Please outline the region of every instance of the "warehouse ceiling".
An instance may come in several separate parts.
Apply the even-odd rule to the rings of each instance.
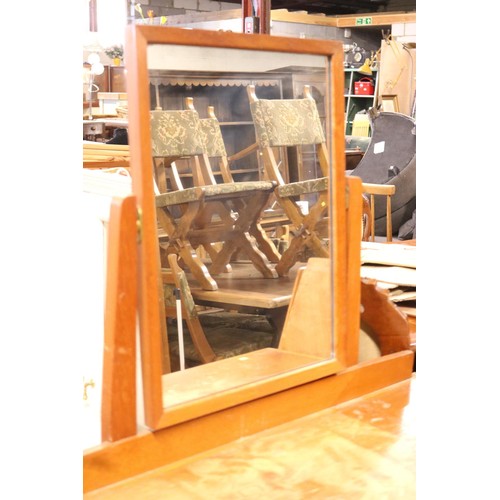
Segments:
[[[380,13],[403,10],[404,9],[394,7],[399,3],[389,0],[353,0],[355,1],[343,0],[271,0],[271,10],[280,9],[286,9],[290,11],[306,11],[309,13],[322,13],[328,16],[356,14],[361,13]],[[416,11],[416,0],[414,1],[404,1],[406,11]],[[229,3],[236,3],[241,4],[241,0],[225,0]]]
[[[321,0],[271,0],[271,9],[288,9],[289,11],[302,10],[312,13],[323,13],[326,15],[337,15],[363,13],[372,13],[377,12],[388,4],[388,0],[377,0],[373,1],[369,0],[355,1],[343,0],[345,1]]]

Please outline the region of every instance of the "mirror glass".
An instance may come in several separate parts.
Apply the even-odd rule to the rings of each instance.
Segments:
[[[227,34],[223,43],[219,33],[131,25],[127,48],[129,127],[134,188],[143,212],[141,334],[143,371],[147,424],[157,429],[297,384],[292,376],[314,366],[324,373],[339,369],[334,323],[333,258],[331,262],[327,296],[312,299],[328,301],[328,332],[321,348],[307,347],[316,333],[313,325],[303,333],[303,342],[281,337],[296,278],[311,257],[327,257],[335,246],[331,224],[340,211],[331,211],[337,175],[331,175],[335,168],[332,154],[343,155],[343,144],[332,146],[333,123],[343,123],[343,89],[333,90],[334,54],[342,69],[342,46],[328,43],[325,48],[310,40],[283,40],[265,35]],[[173,253],[184,273],[175,277],[185,278],[194,309],[182,310],[195,324],[183,322],[183,341],[179,335],[180,324],[167,309],[181,306],[177,300],[185,291],[165,270]],[[189,336],[198,325],[218,360],[203,364]],[[200,122],[217,117],[224,153],[211,154],[211,136]],[[173,112],[196,110],[195,124],[172,127],[172,120],[188,120],[189,114],[180,115]],[[203,148],[194,157],[186,145],[201,132]],[[293,129],[286,138],[269,122],[275,118]],[[295,101],[314,100],[313,108],[305,107],[295,116]],[[321,131],[303,117],[316,112]],[[146,271],[157,269],[156,288]],[[322,136],[323,150],[308,141]],[[293,318],[287,317],[286,332],[294,329]],[[243,338],[243,350],[235,348],[236,337]],[[226,173],[222,157],[228,157],[230,173]],[[274,108],[273,101],[292,104]],[[193,254],[181,253],[191,244]],[[171,149],[173,143],[182,144],[181,150]],[[278,174],[272,174],[272,155]],[[270,242],[278,258],[265,246]],[[306,219],[307,215],[316,211],[317,217]],[[336,137],[343,137],[343,131],[336,131]],[[242,236],[233,228],[239,224]],[[304,245],[314,237],[317,243]],[[279,136],[277,144],[269,135]],[[292,256],[283,264],[283,255]],[[322,154],[328,155],[322,167]]]

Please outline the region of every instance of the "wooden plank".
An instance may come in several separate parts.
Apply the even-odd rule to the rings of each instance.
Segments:
[[[323,13],[309,13],[305,10],[291,12],[286,9],[273,9],[271,12],[271,21],[277,21],[327,26],[338,27],[352,27],[359,28],[383,25],[390,25],[396,23],[416,23],[416,12],[401,12],[373,13],[350,15],[327,16]],[[214,22],[237,18],[241,18],[243,9],[239,9],[229,9],[217,12],[207,12],[184,15],[169,16],[168,25],[183,25],[193,23]],[[364,26],[356,24],[356,18],[361,17],[371,17],[373,21],[371,25]]]
[[[248,384],[255,383],[263,379],[280,375],[286,371],[315,362],[323,361],[319,358],[299,353],[286,352],[278,349],[266,348],[230,358],[220,360],[215,363],[209,363],[193,367],[183,372],[179,371],[163,375],[163,385],[164,389],[163,396],[165,407],[188,403],[196,399],[214,397],[214,384],[217,384],[217,391],[227,391]]]
[[[416,12],[388,12],[386,13],[372,13],[364,14],[360,13],[355,15],[336,16],[337,21],[336,26],[340,28],[350,27],[355,28],[363,29],[364,27],[383,26],[402,23],[416,23]],[[373,20],[370,25],[360,25],[356,24],[356,19],[362,18],[369,17]]]
[[[310,258],[306,269],[301,271],[296,279],[292,296],[285,322],[280,342],[280,349],[300,353],[308,354],[322,359],[326,359],[331,356],[334,349],[333,341],[334,337],[333,309],[331,274],[331,263],[329,258]],[[322,300],[317,299],[322,296]]]
[[[123,199],[113,198],[111,206],[108,233],[105,321],[104,336],[103,381],[102,408],[101,417],[102,441],[115,441],[135,434],[137,425],[136,412],[136,339],[135,320],[137,309],[137,250],[135,241],[137,233],[137,215],[135,197],[129,196]]]
[[[347,357],[346,362],[349,367],[358,362],[359,342],[360,318],[359,312],[361,297],[360,280],[360,276],[359,272],[361,263],[359,250],[361,242],[362,222],[362,183],[360,178],[354,177],[346,177],[348,193],[347,218],[347,230],[348,232],[346,241],[347,249],[347,260],[348,270],[347,277],[348,281],[347,290],[348,295],[347,306],[347,317],[350,318],[350,329],[347,333]]]
[[[346,402],[411,378],[413,363],[413,352],[405,351],[360,364],[333,375],[298,386],[191,420],[166,429],[141,434],[112,444],[100,446],[86,452],[83,460],[84,494],[120,481],[215,448],[240,438]]]
[[[271,20],[276,21],[298,23],[313,25],[329,26],[341,28],[350,27],[362,29],[368,27],[390,25],[396,23],[416,23],[416,12],[394,12],[378,14],[373,13],[337,16],[326,16],[323,14],[305,14],[301,12],[290,12],[285,9],[277,9],[271,11]],[[356,19],[362,17],[371,17],[373,22],[369,25],[360,25],[356,24]]]
[[[129,169],[129,161],[125,160],[100,160],[96,161],[90,160],[83,160],[83,168],[94,169],[99,169],[116,168],[121,167]]]

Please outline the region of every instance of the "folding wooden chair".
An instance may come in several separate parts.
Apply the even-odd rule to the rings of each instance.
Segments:
[[[206,146],[208,158],[216,161],[218,165],[223,183],[235,183],[230,166],[230,160],[227,154],[221,129],[213,106],[208,106],[208,118],[199,119]],[[248,231],[256,240],[259,250],[263,252],[270,261],[276,263],[280,261],[281,256],[276,247],[260,224],[260,217],[254,221]],[[233,210],[238,213],[245,211],[248,199],[242,198],[237,198],[232,202],[234,203]],[[240,159],[253,152],[257,149],[257,145],[255,144],[236,154],[236,156]],[[186,105],[187,109],[194,109],[193,98],[186,98]]]
[[[166,317],[186,324],[187,328],[183,330],[182,340],[184,349],[180,348],[179,330],[169,327],[167,331],[173,330],[174,335],[169,335],[163,339],[163,373],[178,370],[181,366],[180,358],[183,354],[186,368],[244,354],[256,350],[271,346],[275,333],[270,324],[265,321],[258,321],[254,318],[249,325],[248,315],[235,314],[231,316],[231,321],[218,320],[222,323],[215,327],[208,326],[207,321],[202,322],[202,317],[198,314],[197,307],[192,296],[187,278],[183,270],[179,267],[176,255],[170,253],[168,257],[169,269],[162,269],[162,279],[164,286],[164,296]],[[182,317],[178,317],[178,299],[181,305]],[[204,318],[209,319],[210,314]]]
[[[304,89],[304,98],[270,100],[257,98],[254,85],[247,88],[257,141],[261,151],[267,176],[278,183],[274,193],[277,199],[296,228],[288,249],[283,254],[276,268],[279,275],[286,275],[305,249],[310,250],[314,256],[321,257],[328,256],[328,249],[324,232],[324,224],[328,215],[328,154],[324,134],[316,104],[310,92],[310,87],[306,85]],[[320,169],[323,177],[290,183],[285,183],[273,150],[282,147],[299,147],[314,145]],[[388,228],[390,228],[390,197],[393,193],[393,187],[375,184],[363,184],[362,240],[367,240],[371,236],[373,240],[375,194],[387,196],[388,212]],[[310,208],[308,214],[304,214],[298,202],[301,195],[315,194],[317,199]]]
[[[309,86],[305,86],[303,99],[258,99],[255,93],[255,86],[251,85],[247,88],[257,141],[261,152],[267,176],[278,184],[274,193],[277,199],[295,228],[288,248],[283,254],[276,268],[279,275],[284,277],[299,258],[300,254],[308,248],[316,257],[328,257],[327,240],[322,237],[323,229],[321,225],[328,213],[328,163],[325,137],[315,102],[310,93]],[[272,148],[314,145],[323,177],[291,183],[285,183]],[[318,198],[309,208],[308,213],[304,213],[297,202],[300,195],[315,194]]]
[[[155,197],[159,222],[167,236],[163,249],[167,254],[174,253],[178,255],[204,289],[217,290],[217,284],[212,276],[224,272],[234,252],[242,250],[265,278],[277,278],[277,274],[266,257],[257,247],[249,231],[258,218],[275,186],[274,182],[246,182],[217,184],[210,167],[200,126],[200,118],[195,110],[177,110],[173,111],[153,110],[151,114],[152,149],[155,167],[155,177],[160,193]],[[194,187],[184,188],[174,162],[181,158],[190,158]],[[211,260],[210,271],[194,250],[201,245],[208,249]],[[245,211],[238,213],[232,211],[236,199],[245,199]],[[214,250],[213,245],[222,241],[222,249]]]
[[[192,341],[195,351],[202,363],[212,362],[217,358],[209,343],[202,328],[184,271],[177,265],[177,256],[171,253],[168,257],[169,268],[163,268],[161,273],[162,277],[166,317],[185,321],[188,327],[188,331]],[[171,351],[168,345],[168,339],[162,339],[164,352],[164,361],[163,372],[168,372],[171,366],[177,366],[176,360],[171,359],[169,364],[165,356]],[[179,299],[181,303],[182,318],[177,318],[176,289],[179,289]]]
[[[386,200],[386,242],[392,242],[392,208],[391,199],[394,195],[396,191],[396,186],[391,184],[382,184],[362,183],[363,193],[369,194],[369,223],[368,225],[369,229],[362,240],[375,241],[375,218],[376,196],[385,196]]]

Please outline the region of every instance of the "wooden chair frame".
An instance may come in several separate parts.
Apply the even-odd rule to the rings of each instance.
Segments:
[[[318,132],[316,141],[314,144],[323,178],[301,181],[289,184],[285,183],[280,171],[273,148],[283,146],[299,146],[308,142],[274,144],[270,133],[266,129],[261,136],[256,125],[256,135],[267,176],[278,184],[275,196],[296,229],[295,233],[291,238],[290,244],[277,265],[276,270],[280,276],[286,276],[291,267],[298,261],[300,253],[307,248],[317,257],[328,257],[329,251],[320,235],[320,225],[328,215],[328,178],[329,174],[328,159],[328,153],[325,140],[322,133],[322,128],[316,108],[316,104],[310,92],[310,86],[304,85],[304,102],[309,102],[312,108],[316,110],[317,120],[312,120]],[[297,202],[298,193],[305,194],[317,194],[318,198],[307,214],[303,213]],[[247,91],[255,123],[257,110],[259,99],[255,92],[255,86],[249,85]],[[277,123],[273,122],[273,130],[278,130],[279,134],[284,136],[285,132]],[[285,102],[281,100],[274,100],[278,105]],[[287,137],[283,137],[287,141],[291,140]],[[300,101],[294,100],[294,104]]]
[[[174,253],[168,256],[169,269],[163,268],[161,273],[163,284],[171,287],[173,286],[179,290],[181,304],[182,318],[186,322],[191,339],[198,355],[203,363],[211,362],[215,360],[216,356],[206,337],[201,324],[195,310],[195,306],[183,270],[178,266],[177,257]],[[168,358],[169,353],[168,340],[166,336],[163,340],[163,351],[164,359],[163,372],[168,373],[171,368]],[[165,301],[165,314],[167,318],[177,318],[177,311],[176,304]]]
[[[207,110],[208,118],[201,118],[200,122],[203,134],[208,139],[206,143],[207,149],[207,155],[208,163],[212,159],[216,159],[220,170],[223,182],[228,184],[236,182],[231,171],[230,164],[234,158],[241,159],[256,151],[257,147],[256,143],[235,154],[231,159],[227,154],[221,129],[213,106],[208,106]],[[260,224],[260,216],[252,224],[249,229],[249,233],[255,238],[258,247],[264,254],[270,262],[277,263],[282,258],[276,247]],[[246,205],[249,199],[241,198],[236,198],[233,202],[235,211],[239,213],[247,210]],[[186,108],[195,110],[192,97],[186,98]],[[262,209],[268,204],[269,196],[265,204]],[[216,176],[212,176],[214,183]]]
[[[200,120],[195,109],[186,110],[152,111],[152,128],[153,154],[155,158],[155,176],[160,192],[156,197],[158,219],[167,236],[163,249],[167,254],[172,253],[179,255],[203,288],[209,290],[217,290],[217,284],[212,275],[226,271],[232,256],[237,250],[243,250],[255,267],[267,278],[276,278],[277,274],[266,257],[257,247],[249,232],[255,224],[275,186],[273,182],[235,183],[217,185],[206,152],[206,146],[201,133]],[[195,186],[183,189],[175,163],[180,158],[189,158],[194,166],[192,173]],[[209,270],[194,250],[200,245],[204,246],[212,260]],[[232,208],[244,200],[245,210],[237,213]],[[175,191],[167,192],[167,177]],[[212,246],[216,243],[223,243],[219,251]]]
[[[392,220],[391,197],[396,193],[396,186],[388,184],[379,184],[363,183],[363,193],[369,194],[370,202],[370,210],[369,237],[371,241],[375,241],[375,204],[376,200],[375,196],[386,196],[386,238],[387,242],[392,242]]]

